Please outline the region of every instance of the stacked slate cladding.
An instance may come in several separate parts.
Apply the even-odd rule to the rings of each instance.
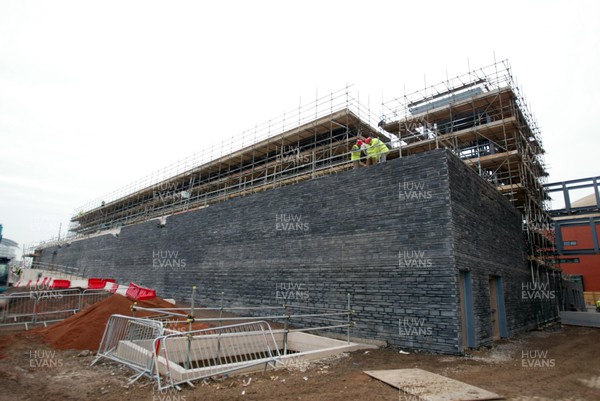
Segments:
[[[68,246],[42,249],[39,261],[83,268],[87,276],[113,277],[122,283],[134,282],[156,289],[161,296],[189,301],[192,285],[197,285],[197,304],[219,306],[222,295],[226,306],[279,305],[287,303],[327,308],[345,308],[348,293],[355,313],[352,337],[385,341],[399,347],[455,354],[462,353],[465,334],[462,329],[459,280],[461,271],[471,272],[476,347],[492,343],[489,276],[502,277],[507,335],[533,327],[540,303],[523,300],[522,285],[531,279],[523,247],[520,213],[493,187],[449,151],[435,150],[226,201],[198,210],[168,216],[164,224],[154,220],[122,227],[119,236],[105,235],[73,242]]]

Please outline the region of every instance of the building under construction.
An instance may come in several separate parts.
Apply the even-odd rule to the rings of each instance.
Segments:
[[[78,235],[92,233],[196,208],[202,207],[225,200],[342,171],[351,167],[348,161],[349,150],[359,137],[373,136],[389,142],[388,136],[373,127],[369,120],[373,118],[350,94],[349,87],[300,108],[294,112],[270,121],[242,134],[233,141],[229,141],[167,168],[158,175],[148,178],[82,207],[76,211],[71,229]]]
[[[351,96],[348,88],[320,99],[287,116],[287,124],[296,126],[273,135],[279,127],[285,127],[286,115],[246,133],[228,148],[220,146],[165,170],[163,175],[172,174],[159,181],[152,182],[152,177],[78,209],[73,219],[72,230],[78,234],[92,233],[203,206],[224,200],[345,170],[353,166],[348,162],[350,149],[357,139],[373,136],[385,141],[392,149],[388,159],[444,148],[449,149],[499,190],[523,215],[523,225],[532,262],[550,265],[554,258],[546,258],[553,247],[552,233],[547,230],[551,221],[545,206],[547,198],[543,185],[547,173],[543,161],[544,151],[538,126],[513,78],[507,61],[492,65],[384,103],[382,118],[375,121],[371,111],[363,107]],[[243,144],[258,136],[266,137],[247,146]]]
[[[229,305],[261,305],[278,303],[276,287],[285,284],[303,288],[307,296],[302,299],[318,306],[334,308],[344,304],[348,292],[353,297],[356,313],[356,337],[383,341],[405,347],[460,354],[465,347],[476,347],[556,319],[558,309],[569,303],[560,271],[552,266],[552,233],[545,206],[543,149],[539,129],[507,65],[505,61],[383,103],[382,112],[375,114],[360,104],[347,87],[237,136],[237,141],[204,152],[147,179],[99,199],[75,211],[71,237],[39,246],[34,253],[38,262],[82,267],[90,274],[140,281],[170,296],[185,298],[192,283],[198,285],[202,303],[216,303],[223,293]],[[351,145],[370,136],[388,144],[388,162],[356,169],[350,160]],[[407,322],[424,325],[428,334],[406,335]],[[157,268],[156,259],[172,258],[176,269]]]
[[[508,63],[504,61],[482,69],[474,71],[392,100],[384,105],[384,119],[381,123],[386,131],[399,137],[402,143],[401,154],[405,156],[442,148],[449,149],[482,177],[491,183],[522,213],[525,238],[530,262],[535,266],[552,267],[555,261],[553,256],[554,241],[550,217],[546,203],[549,198],[543,186],[548,175],[544,162],[544,152],[541,135],[538,125],[513,77]]]

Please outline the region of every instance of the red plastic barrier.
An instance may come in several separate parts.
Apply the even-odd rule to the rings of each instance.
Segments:
[[[93,278],[89,278],[88,281],[88,289],[104,289],[106,285],[106,283],[114,283],[117,281],[114,279],[109,279]]]
[[[97,278],[89,278],[88,281],[88,289],[103,289],[105,285],[105,281],[103,279]]]
[[[70,280],[55,279],[52,284],[52,289],[64,289],[69,288],[71,283]]]
[[[130,282],[130,286],[127,290],[126,295],[129,298],[133,300],[142,300],[151,299],[156,297],[156,290],[146,288],[139,286],[132,282]]]

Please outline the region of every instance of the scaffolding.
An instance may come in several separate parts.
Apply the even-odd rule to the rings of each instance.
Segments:
[[[370,110],[359,103],[358,96],[352,96],[349,86],[301,106],[293,112],[284,114],[233,137],[231,141],[225,142],[182,160],[154,174],[76,209],[70,225],[71,234],[62,241],[118,228],[122,226],[204,207],[217,202],[349,169],[353,166],[349,161],[350,149],[358,138],[375,137],[389,143],[389,139],[383,131],[375,127],[376,117]]]
[[[231,139],[180,161],[145,178],[76,209],[72,219],[68,237],[44,243],[41,247],[56,245],[81,237],[110,233],[118,235],[121,226],[157,219],[162,226],[166,216],[205,207],[221,201],[350,169],[354,166],[350,161],[351,147],[358,138],[376,137],[387,143],[391,149],[388,159],[444,148],[449,149],[481,176],[493,184],[522,213],[524,235],[530,262],[534,266],[553,265],[554,234],[546,202],[549,198],[543,186],[547,176],[540,130],[519,87],[513,77],[508,61],[504,60],[468,73],[382,103],[380,113],[376,115],[359,102],[359,96],[352,93],[349,86],[321,97],[290,112],[245,131]]]
[[[531,265],[552,266],[553,232],[546,202],[549,198],[543,186],[547,176],[543,157],[544,153],[540,130],[521,91],[512,75],[508,61],[504,60],[408,94],[383,102],[383,116],[380,124],[386,132],[398,136],[400,143],[400,157],[440,148],[449,149],[482,177],[493,184],[522,213],[524,234]]]

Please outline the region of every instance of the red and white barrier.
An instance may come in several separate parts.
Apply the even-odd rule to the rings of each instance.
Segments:
[[[156,297],[156,292],[155,290],[136,285],[135,283],[131,282],[126,294],[127,297],[133,300],[144,300],[151,299]]]
[[[118,284],[115,279],[109,278],[94,278],[70,280],[62,279],[51,277],[39,277],[36,281],[30,280],[19,280],[14,287],[33,287],[36,289],[63,289],[76,288],[94,290],[101,290],[122,295],[134,300],[142,300],[151,299],[156,297],[156,290],[143,287],[132,282],[127,286]]]

